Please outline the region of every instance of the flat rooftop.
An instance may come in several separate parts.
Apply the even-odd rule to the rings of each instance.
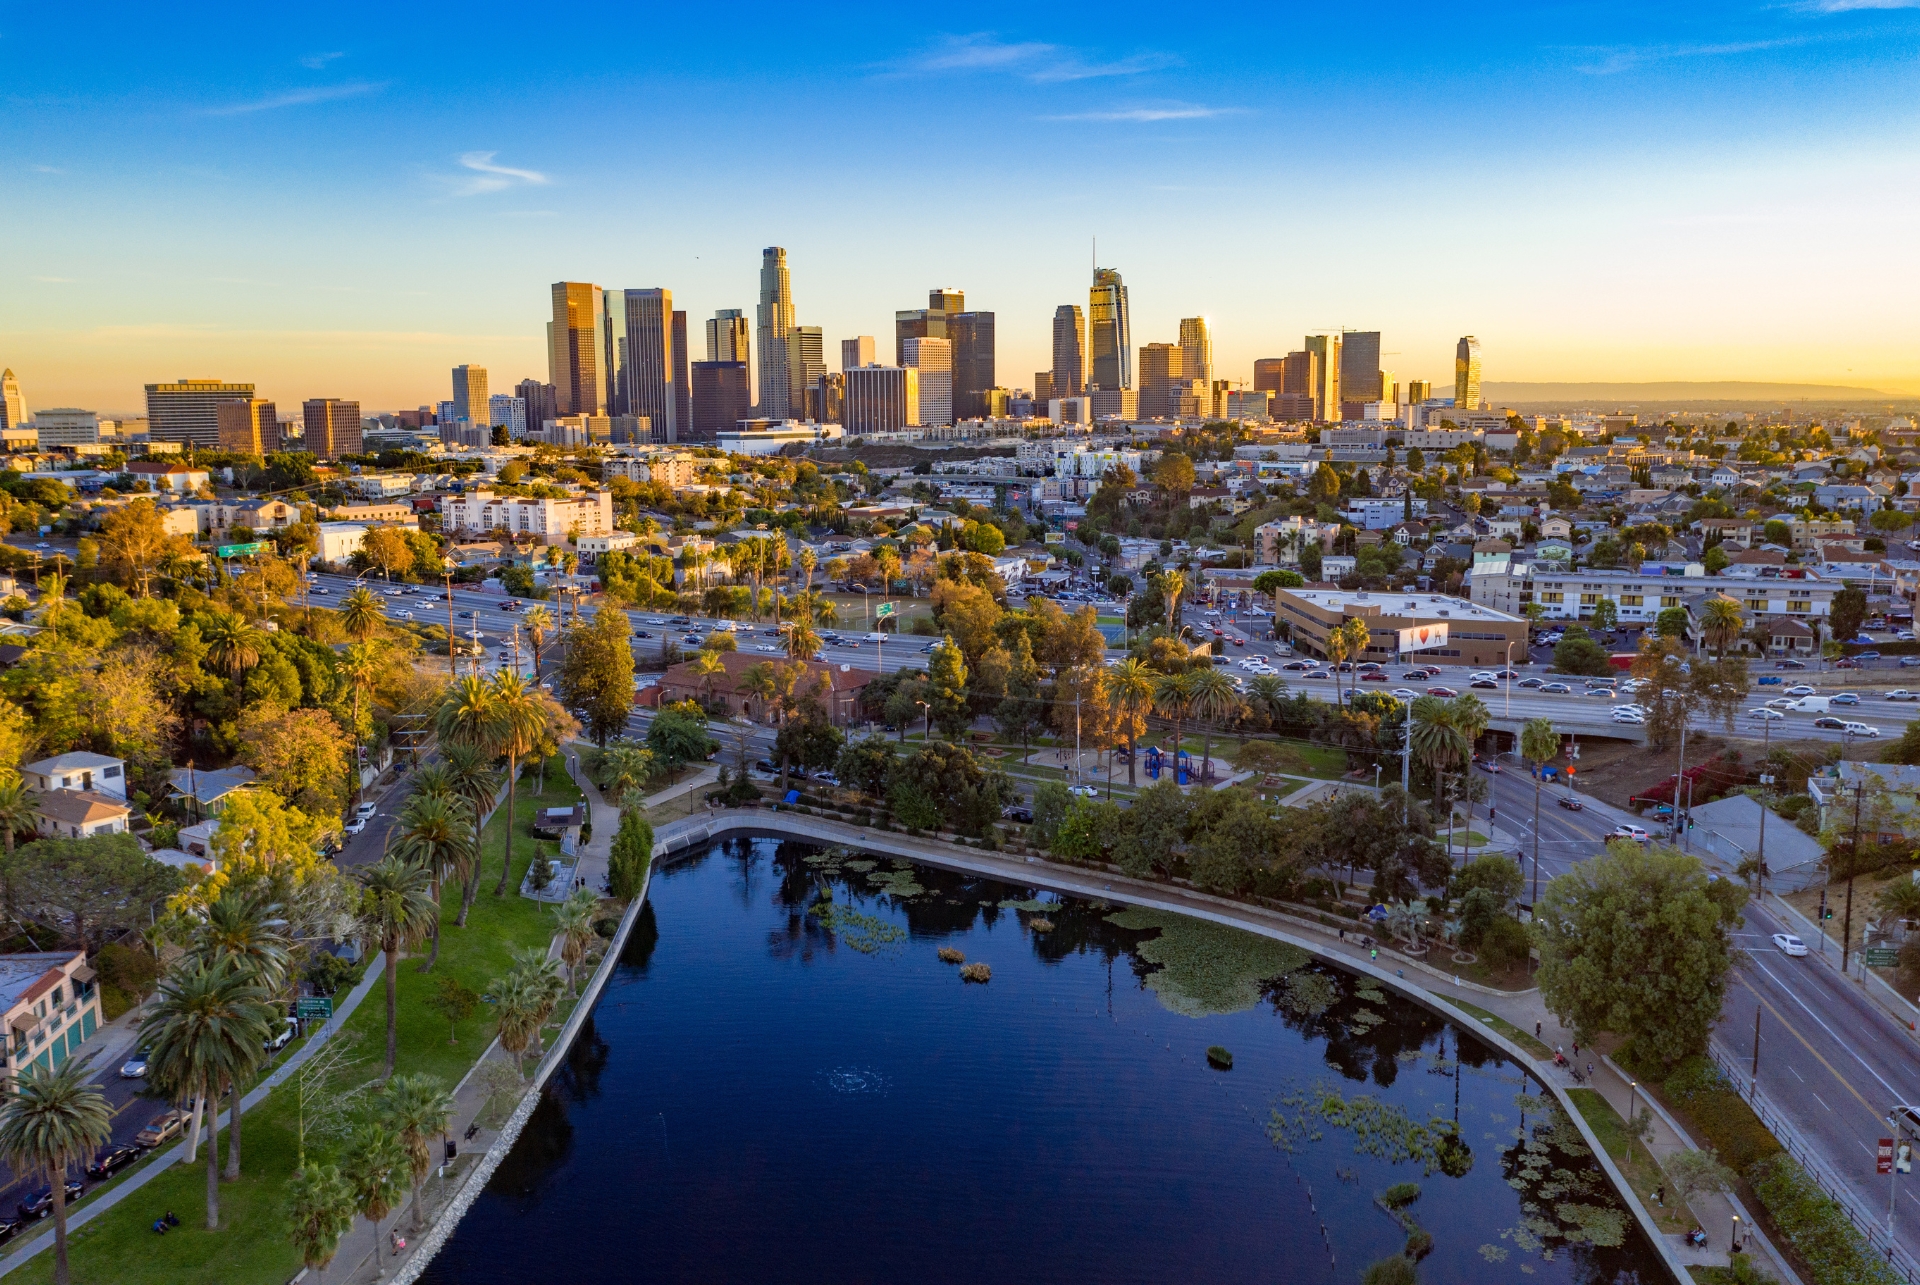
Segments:
[[[1374,608],[1383,616],[1420,620],[1477,621],[1506,624],[1526,624],[1523,618],[1497,611],[1461,598],[1419,593],[1334,590],[1306,588],[1283,588],[1278,591],[1301,601],[1329,611]]]
[[[50,972],[61,968],[72,959],[77,952],[64,951],[0,955],[0,1013],[12,1007],[38,982]]]

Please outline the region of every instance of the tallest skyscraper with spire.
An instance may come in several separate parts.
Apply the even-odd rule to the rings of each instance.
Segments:
[[[760,397],[758,412],[762,417],[780,420],[794,417],[794,394],[789,366],[788,337],[794,326],[794,309],[785,248],[775,246],[764,248],[757,313],[757,326]]]
[[[1127,290],[1117,270],[1095,267],[1087,321],[1089,346],[1089,386],[1110,390],[1132,389],[1133,385],[1130,328]]]

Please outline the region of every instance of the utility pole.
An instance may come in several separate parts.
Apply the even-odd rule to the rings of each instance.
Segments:
[[[1842,974],[1847,975],[1849,958],[1851,913],[1855,872],[1857,868],[1859,840],[1860,807],[1864,790],[1864,781],[1855,787],[1856,801],[1852,844],[1849,853],[1849,872],[1847,884],[1847,896],[1843,919],[1842,946]]]
[[[1403,747],[1399,753],[1402,758],[1403,826],[1407,824],[1409,819],[1410,795],[1411,716],[1410,707],[1403,721]]]
[[[1681,795],[1681,782],[1685,774],[1685,753],[1687,726],[1683,720],[1679,744],[1679,755],[1672,807],[1673,815],[1673,825],[1678,828],[1680,815]]]
[[[1768,809],[1765,803],[1761,802],[1756,856],[1757,866],[1756,878],[1759,899],[1764,902],[1764,880],[1767,870],[1764,851],[1765,826]],[[1770,720],[1763,720],[1763,763],[1760,782],[1763,787],[1771,787],[1775,778],[1765,768],[1769,751],[1767,747],[1770,743]]]
[[[446,583],[447,625],[449,672],[450,681],[457,677],[455,654],[453,602],[451,594],[451,577],[455,566],[450,559],[443,562],[443,573]]]
[[[1761,1017],[1762,1007],[1756,1002],[1751,1072],[1752,1088],[1757,1095],[1757,1078],[1760,1043]]]

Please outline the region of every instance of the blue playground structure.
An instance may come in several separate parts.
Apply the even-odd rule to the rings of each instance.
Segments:
[[[1152,780],[1157,781],[1173,756],[1162,751],[1156,746],[1150,746],[1145,749],[1147,775]],[[1183,786],[1189,784],[1192,768],[1192,762],[1190,753],[1184,749],[1179,751],[1177,763],[1172,764],[1176,771],[1176,779],[1178,784]]]

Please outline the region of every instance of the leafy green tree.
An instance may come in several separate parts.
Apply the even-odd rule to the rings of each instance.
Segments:
[[[707,733],[708,720],[705,712],[690,700],[663,706],[648,729],[646,745],[669,772],[689,763],[703,760],[718,748],[718,742]]]
[[[1004,534],[998,527],[988,523],[970,523],[965,526],[961,539],[962,546],[968,551],[990,557],[997,556],[1004,551],[1006,543]]]
[[[1074,799],[1051,844],[1051,852],[1066,859],[1083,861],[1106,860],[1117,846],[1126,829],[1126,814],[1112,801],[1081,798]]]
[[[1269,570],[1261,573],[1255,577],[1252,587],[1258,592],[1272,596],[1278,588],[1294,588],[1303,586],[1306,580],[1297,572],[1286,570]]]
[[[1618,612],[1616,604],[1611,599],[1602,598],[1595,604],[1590,623],[1592,629],[1601,631],[1615,629],[1618,624]]]
[[[1685,608],[1674,607],[1664,609],[1657,614],[1655,622],[1655,633],[1660,637],[1677,639],[1684,638],[1690,623],[1690,618]]]
[[[1595,642],[1584,628],[1576,625],[1569,625],[1560,643],[1556,644],[1554,652],[1553,669],[1558,672],[1578,675],[1597,676],[1612,672],[1606,650]]]
[[[1031,834],[1035,842],[1042,846],[1051,846],[1075,801],[1062,781],[1043,781],[1036,786],[1032,802],[1033,820],[1031,824]]]
[[[845,743],[845,736],[826,719],[816,703],[808,701],[796,715],[784,721],[775,737],[774,753],[780,761],[810,770],[835,767]]]
[[[427,1000],[427,1005],[449,1022],[450,1037],[449,1044],[457,1044],[457,1029],[459,1024],[471,1016],[480,1002],[480,995],[454,976],[442,975],[436,979],[435,991]]]
[[[1700,862],[1671,848],[1642,849],[1631,841],[1614,841],[1602,856],[1583,861],[1548,885],[1534,919],[1541,962],[1538,980],[1546,1005],[1586,1043],[1603,1032],[1627,1038],[1646,1056],[1668,1066],[1702,1051],[1721,1008],[1733,953],[1732,933],[1739,924],[1747,890],[1737,880],[1709,880]]]
[[[147,856],[133,835],[122,833],[84,838],[48,838],[26,843],[0,862],[9,915],[23,924],[47,930],[91,952],[102,942],[143,927],[164,911],[166,900],[184,884],[179,872]]]
[[[870,736],[857,741],[849,741],[844,746],[835,765],[835,772],[845,787],[876,797],[884,795],[897,762],[897,755],[893,746],[881,736]]]
[[[53,1279],[57,1285],[66,1285],[70,1278],[67,1247],[66,1181],[72,1168],[84,1165],[110,1136],[112,1113],[99,1089],[89,1082],[92,1070],[86,1060],[74,1056],[52,1070],[31,1063],[18,1077],[0,1112],[0,1153],[15,1174],[45,1181],[51,1185],[55,1234]]]
[[[604,747],[608,738],[623,730],[632,711],[634,662],[631,647],[631,624],[626,612],[608,603],[598,610],[587,625],[568,629],[566,654],[561,667],[558,688],[565,707],[584,712],[587,727],[596,744]]]
[[[931,829],[926,818],[931,815],[933,824],[945,824],[964,834],[981,834],[998,819],[1001,808],[1015,796],[1011,783],[997,766],[987,768],[964,746],[937,741],[926,743],[899,764],[888,792],[896,812],[910,824]]]
[[[1791,528],[1785,520],[1773,519],[1764,523],[1763,534],[1764,542],[1790,548],[1792,541]]]
[[[1729,565],[1731,560],[1722,545],[1716,544],[1705,551],[1702,559],[1704,568],[1708,575],[1718,575]]]
[[[609,895],[625,902],[638,895],[644,884],[654,845],[654,838],[651,824],[635,810],[630,809],[622,813],[620,826],[612,845],[609,861]]]
[[[1275,860],[1284,860],[1297,871],[1297,848],[1288,842],[1270,813],[1270,806],[1245,788],[1202,791],[1188,819],[1188,869],[1195,882],[1204,889],[1225,894],[1244,892],[1253,887],[1257,874],[1272,879]]]
[[[1132,807],[1125,812],[1125,825],[1115,849],[1115,860],[1125,874],[1135,877],[1146,877],[1156,872],[1169,877],[1177,868],[1181,857],[1191,804],[1170,775],[1138,794]]]
[[[945,638],[930,653],[927,682],[931,690],[932,719],[949,739],[958,739],[971,723],[971,711],[967,688],[968,671],[961,649],[949,638]]]
[[[1856,587],[1848,587],[1834,594],[1830,608],[1829,625],[1833,639],[1843,643],[1851,642],[1859,634],[1860,628],[1868,613],[1867,599],[1865,591]]]

